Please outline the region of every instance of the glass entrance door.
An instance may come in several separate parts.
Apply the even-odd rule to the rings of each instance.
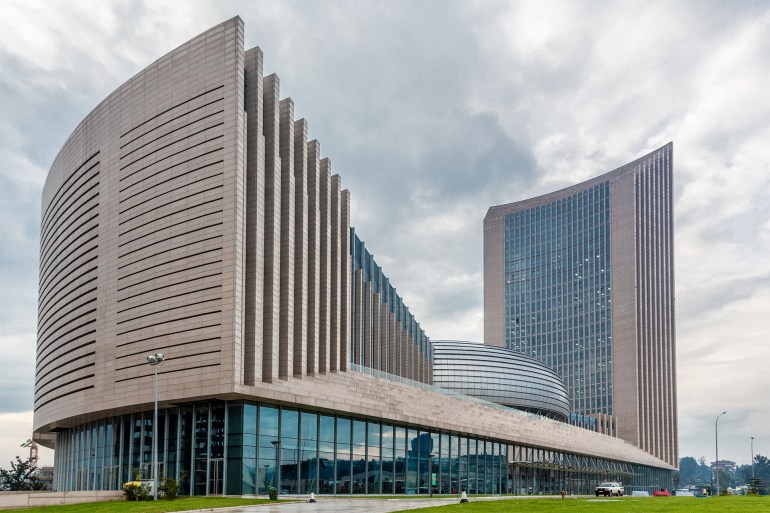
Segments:
[[[222,495],[223,493],[224,459],[211,459],[209,462],[209,472],[208,478],[209,482],[208,493],[210,495]]]

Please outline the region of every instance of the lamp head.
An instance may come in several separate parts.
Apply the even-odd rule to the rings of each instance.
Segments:
[[[157,354],[149,355],[147,356],[147,360],[150,365],[156,365],[162,363],[165,359],[163,354],[161,353],[155,353]]]

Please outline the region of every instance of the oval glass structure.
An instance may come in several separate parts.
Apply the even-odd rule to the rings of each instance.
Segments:
[[[530,357],[504,348],[465,341],[432,341],[434,354],[434,385],[453,390],[466,395],[566,422],[569,417],[570,407],[570,399],[566,386],[556,373],[546,366]]]

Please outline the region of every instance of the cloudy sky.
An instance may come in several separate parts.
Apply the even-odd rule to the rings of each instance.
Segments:
[[[123,1],[0,0],[0,250],[0,346],[5,360],[0,378],[0,466],[4,468],[30,434],[34,365],[40,195],[48,168],[67,136],[101,99],[148,64],[190,38],[236,14],[245,20],[247,47],[260,46],[265,54],[265,72],[280,75],[282,95],[294,98],[297,117],[305,117],[353,198],[352,221],[431,338],[482,340],[482,221],[488,207],[556,190],[613,169],[673,140],[675,155],[676,267],[679,420],[681,456],[714,458],[714,420],[720,411],[720,457],[743,463],[750,461],[750,437],[755,436],[755,452],[770,456],[770,203],[770,10],[767,2],[662,2],[328,1]],[[51,451],[43,452],[43,463],[52,462]]]

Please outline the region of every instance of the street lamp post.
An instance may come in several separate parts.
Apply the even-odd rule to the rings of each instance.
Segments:
[[[716,464],[716,468],[715,473],[716,471],[717,492],[717,496],[719,496],[721,492],[720,484],[719,479],[719,468],[718,445],[718,419],[727,412],[723,412],[717,416],[715,423],[715,442]]]
[[[270,443],[275,447],[275,462],[276,468],[274,472],[275,484],[275,495],[277,500],[279,489],[281,485],[280,465],[279,461],[281,440],[275,440]]]
[[[429,473],[428,477],[429,495],[431,499],[433,496],[433,480],[432,465],[432,461],[435,455],[433,453],[429,453],[428,457],[429,461]]]
[[[158,421],[158,398],[157,375],[158,366],[164,362],[165,358],[162,353],[157,353],[152,355],[147,356],[147,360],[154,370],[154,406],[153,429],[153,456],[152,467],[153,489],[153,500],[157,500],[158,486],[158,456],[157,451]]]
[[[751,455],[752,475],[752,479],[753,481],[755,477],[754,472],[754,459],[753,444],[754,438],[752,435],[751,440]]]

